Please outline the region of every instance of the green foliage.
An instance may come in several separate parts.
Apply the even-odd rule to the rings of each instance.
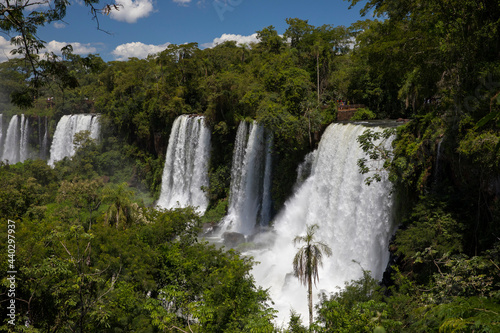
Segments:
[[[290,318],[288,326],[288,329],[284,332],[295,333],[304,333],[308,332],[308,329],[302,325],[302,321],[299,314],[294,311],[295,310],[291,310],[290,314]]]
[[[363,120],[371,120],[376,119],[377,116],[376,116],[374,112],[373,112],[367,108],[358,108],[352,118],[350,120],[356,121]]]
[[[361,174],[373,174],[373,176],[367,176],[365,180],[365,184],[369,185],[374,181],[382,181],[382,172],[390,171],[391,163],[394,157],[392,149],[387,145],[387,141],[391,139],[394,135],[395,131],[393,128],[388,128],[381,132],[374,131],[370,129],[365,130],[357,139],[358,142],[368,158],[362,158],[357,161],[358,166]]]
[[[496,131],[491,130],[487,131],[478,132],[470,130],[466,134],[464,138],[459,142],[458,152],[471,159],[476,164],[482,168],[490,174],[496,175],[496,174],[500,173],[500,134]]]
[[[382,301],[383,293],[376,280],[370,276],[370,272],[363,270],[363,277],[358,280],[354,280],[346,284],[344,289],[329,296],[322,294],[320,302],[317,306],[319,315],[317,320],[314,325],[314,330],[318,332],[378,332],[385,328],[391,331],[397,331],[401,328],[401,323],[391,318],[391,310],[390,305]]]
[[[207,212],[203,215],[201,219],[202,223],[206,224],[215,225],[222,220],[222,219],[226,214],[227,213],[228,201],[227,199],[223,199],[218,202],[217,203],[214,207],[207,210]]]
[[[456,298],[453,302],[439,305],[434,307],[430,307],[426,313],[425,319],[415,324],[415,331],[429,331],[429,327],[436,327],[440,330],[434,329],[430,332],[467,332],[471,331],[486,332],[497,332],[500,328],[500,323],[498,320],[500,313],[500,307],[497,301],[486,298],[476,297],[471,297],[467,298]]]
[[[398,253],[413,258],[419,262],[424,260],[420,257],[426,249],[431,249],[441,255],[443,255],[448,252],[452,253],[456,253],[460,252],[462,248],[461,233],[463,226],[453,218],[451,214],[446,211],[447,206],[442,203],[427,199],[416,205],[408,218],[404,222],[408,227],[399,231],[398,242]]]
[[[267,292],[256,288],[252,277],[248,274],[252,264],[250,259],[241,257],[233,251],[225,252],[203,243],[197,243],[187,247],[184,243],[176,243],[163,246],[159,283],[162,288],[159,292],[157,300],[151,300],[149,307],[153,320],[153,324],[161,329],[176,327],[186,328],[193,327],[204,332],[243,332],[254,331],[271,332],[275,329],[271,323],[273,312],[266,304],[268,300]]]

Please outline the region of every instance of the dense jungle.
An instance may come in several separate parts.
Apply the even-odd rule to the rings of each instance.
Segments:
[[[0,331],[13,332],[500,332],[500,2],[491,0],[368,0],[363,7],[351,0],[351,8],[373,16],[348,27],[331,24],[313,27],[306,18],[288,18],[286,31],[281,36],[272,24],[257,31],[258,43],[240,45],[229,41],[204,50],[195,43],[173,45],[144,59],[104,62],[98,54],[77,55],[67,46],[61,55],[37,56],[36,28],[49,21],[63,19],[65,2],[47,14],[35,17],[0,4],[0,26],[3,32],[16,32],[25,37],[17,50],[23,56],[0,63],[0,111],[4,118],[23,113],[33,124],[46,120],[51,134],[63,115],[85,113],[100,114],[101,136],[95,141],[85,131],[76,135],[77,153],[50,166],[43,159],[33,158],[17,164],[0,164],[0,271],[9,272],[9,262],[17,267],[15,327],[9,323],[8,275],[2,274]],[[338,107],[343,103],[363,104],[352,120],[399,119],[401,123],[383,133],[367,132],[358,139],[368,158],[359,161],[359,172],[369,175],[366,186],[373,186],[385,172],[392,181],[397,202],[397,230],[390,243],[391,260],[381,282],[363,270],[363,277],[325,295],[316,303],[313,323],[292,310],[288,323],[278,326],[270,294],[256,283],[250,271],[256,262],[236,249],[214,246],[198,235],[216,224],[227,214],[234,143],[239,122],[255,120],[273,133],[272,212],[278,212],[293,192],[299,163],[316,148],[326,127],[337,119]],[[155,204],[160,192],[168,140],[174,119],[183,114],[203,115],[211,131],[212,150],[209,165],[208,209],[202,217],[192,208],[159,209]],[[7,254],[9,224],[15,223],[16,258]],[[379,146],[376,139],[395,134],[391,150]],[[382,168],[370,168],[372,159],[382,161]],[[41,137],[34,125],[33,138]]]

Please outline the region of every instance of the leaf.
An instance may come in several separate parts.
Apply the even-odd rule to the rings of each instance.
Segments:
[[[493,119],[499,116],[500,115],[500,111],[494,111],[496,112],[491,112],[487,115],[481,119],[477,122],[474,128],[476,130],[481,127],[483,126]]]

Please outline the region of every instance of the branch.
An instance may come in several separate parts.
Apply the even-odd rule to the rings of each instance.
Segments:
[[[60,241],[61,244],[64,248],[72,260],[75,265],[75,261],[74,258],[69,251],[62,241]]]
[[[96,9],[92,3],[87,3],[87,4],[90,8],[90,9],[92,16],[92,20],[95,20],[97,25],[97,30],[101,31],[107,34],[111,35],[111,33],[107,31],[100,28],[100,23],[97,14],[99,13],[108,15],[114,10],[119,11],[119,8],[124,6],[120,4],[109,4],[105,5],[102,9]]]
[[[492,106],[494,99],[498,97],[500,95],[500,91],[496,93],[490,100],[490,114],[492,111]]]
[[[186,333],[190,333],[174,325],[172,325],[172,328],[174,328],[180,331]],[[191,330],[190,328],[190,332],[193,333],[195,333]]]
[[[93,302],[92,303],[90,306],[92,306],[96,303],[103,297],[107,294],[113,289],[114,285],[118,279],[121,272],[122,266],[120,266],[120,269],[116,276],[115,277],[114,273],[111,279],[111,284],[107,291],[106,291]]]

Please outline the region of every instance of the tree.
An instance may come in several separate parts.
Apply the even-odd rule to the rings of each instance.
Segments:
[[[31,0],[21,1],[7,0],[0,2],[0,31],[10,36],[12,33],[11,44],[15,47],[11,54],[19,54],[23,56],[27,65],[27,81],[28,85],[21,90],[15,92],[12,96],[13,101],[20,106],[32,106],[33,101],[33,97],[37,96],[38,90],[44,83],[43,81],[54,75],[59,77],[63,82],[65,86],[74,86],[74,77],[68,76],[68,71],[66,66],[61,62],[53,62],[45,60],[40,60],[39,53],[45,46],[45,42],[38,37],[38,28],[44,26],[53,22],[62,21],[66,15],[66,10],[70,2],[67,0]],[[98,18],[98,14],[109,14],[110,11],[119,9],[119,5],[113,4],[107,4],[101,9],[95,7],[101,0],[83,0],[84,5],[89,7],[93,18],[97,23],[97,28],[100,29]],[[50,57],[55,57],[53,53]]]
[[[265,51],[278,54],[281,50],[284,45],[284,41],[282,37],[278,33],[275,29],[275,27],[271,25],[257,32],[257,39],[260,41],[257,47],[262,50]]]
[[[308,286],[309,318],[310,326],[313,321],[312,289],[312,283],[319,281],[318,267],[322,265],[322,259],[324,254],[331,257],[332,251],[325,243],[314,241],[316,230],[320,227],[316,224],[312,225],[307,225],[306,236],[296,236],[293,241],[295,246],[303,242],[305,245],[301,247],[295,256],[293,262],[294,275],[299,278],[299,281],[303,284]]]

